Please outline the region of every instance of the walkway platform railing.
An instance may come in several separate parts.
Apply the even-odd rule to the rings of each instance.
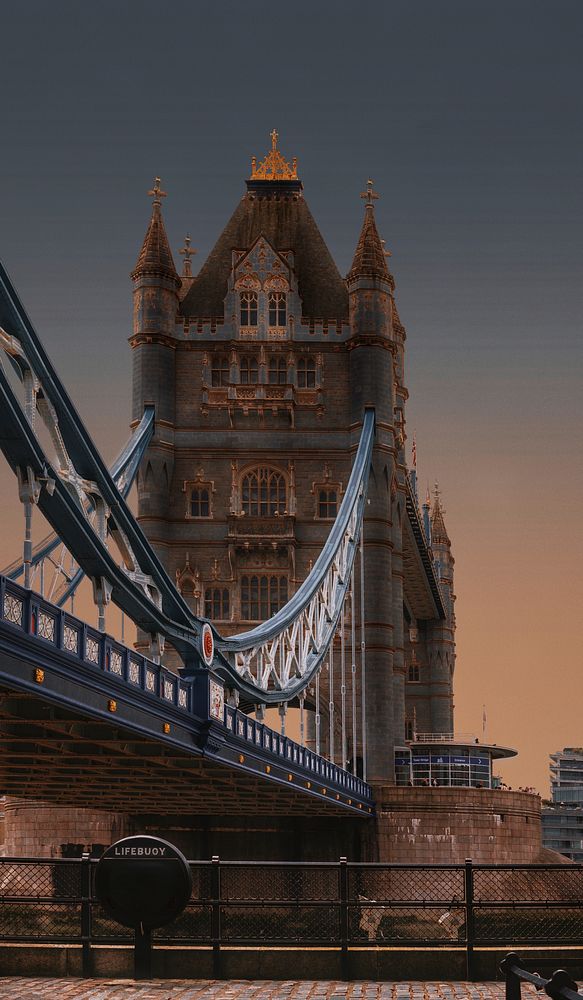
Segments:
[[[215,857],[210,861],[190,861],[194,888],[185,912],[169,926],[154,932],[154,947],[186,946],[212,953],[214,975],[220,977],[224,968],[221,955],[234,949],[323,949],[339,953],[347,976],[352,953],[385,949],[448,951],[464,958],[467,979],[476,979],[480,959],[488,949],[504,951],[512,947],[561,950],[580,961],[583,936],[583,865],[529,865],[501,866],[475,865],[469,860],[463,865],[420,866],[354,863],[342,858],[337,862],[232,862]],[[78,859],[0,858],[0,943],[83,945],[85,975],[91,975],[93,948],[111,945],[132,946],[133,932],[116,924],[101,911],[93,890],[96,859],[86,855]],[[518,981],[537,982],[510,955],[504,968],[514,990]],[[575,1000],[571,993],[562,993],[561,1000]],[[515,990],[508,1000],[520,1000]]]
[[[556,969],[550,979],[545,979],[538,973],[530,972],[525,968],[526,962],[515,953],[509,953],[499,967],[505,978],[505,1000],[521,1000],[521,987],[523,982],[533,985],[537,991],[543,991],[554,1000],[580,1000],[582,995],[578,991],[578,985],[564,969]],[[555,959],[545,959],[540,957],[528,963],[540,966],[557,963]],[[571,957],[570,964],[581,965],[581,959]]]

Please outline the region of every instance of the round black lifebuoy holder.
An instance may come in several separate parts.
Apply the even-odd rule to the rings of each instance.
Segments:
[[[164,840],[150,836],[131,836],[116,842],[105,851],[98,863],[95,878],[95,895],[106,913],[120,924],[135,930],[134,966],[136,979],[150,978],[151,974],[151,930],[169,924],[182,913],[189,901],[192,890],[192,875],[187,860],[175,846]]]

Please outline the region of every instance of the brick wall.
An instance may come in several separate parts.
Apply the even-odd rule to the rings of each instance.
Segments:
[[[408,863],[459,863],[469,858],[482,863],[534,863],[542,859],[540,797],[528,793],[498,790],[459,788],[421,788],[376,786],[379,861]]]

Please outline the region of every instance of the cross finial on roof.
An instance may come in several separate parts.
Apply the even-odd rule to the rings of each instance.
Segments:
[[[188,234],[185,236],[184,247],[179,250],[179,254],[184,257],[183,268],[183,272],[182,276],[187,277],[191,277],[191,262],[190,258],[198,252],[190,246],[191,239]]]
[[[149,196],[153,197],[153,205],[161,206],[161,199],[166,196],[166,192],[162,191],[161,186],[161,179],[156,176],[154,185],[152,189],[147,192]]]
[[[434,506],[436,509],[440,509],[442,513],[445,513],[445,510],[442,505],[441,500],[441,491],[438,483],[436,480],[434,487]]]
[[[277,147],[279,135],[276,129],[273,129],[270,134],[272,142],[272,147],[262,162],[257,166],[257,157],[252,157],[252,167],[251,180],[287,181],[292,180],[297,180],[297,159],[294,157],[291,165],[284,159]]]
[[[361,193],[360,197],[366,200],[367,204],[366,207],[372,207],[373,201],[379,199],[379,194],[373,191],[374,181],[370,177],[367,181],[367,190]]]

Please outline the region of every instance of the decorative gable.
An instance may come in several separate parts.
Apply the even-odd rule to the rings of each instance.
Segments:
[[[279,252],[261,235],[248,251],[234,251],[232,257],[232,267],[225,304],[225,317],[229,317],[235,338],[247,340],[284,340],[293,338],[294,323],[299,322],[302,310],[296,279],[293,269],[294,263],[292,251]]]

